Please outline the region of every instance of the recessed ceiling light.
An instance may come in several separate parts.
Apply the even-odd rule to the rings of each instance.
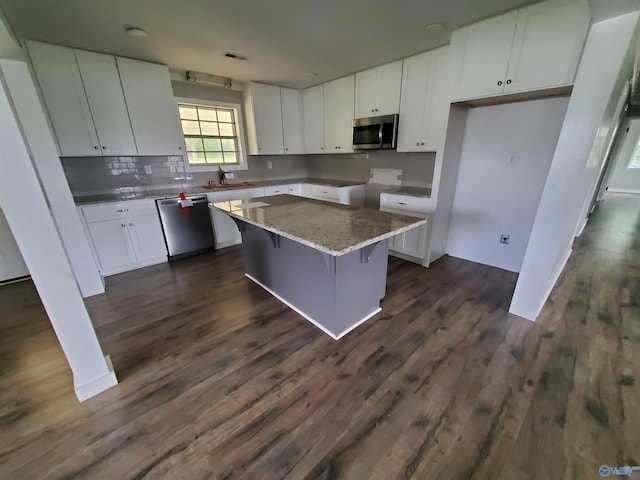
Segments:
[[[133,37],[137,37],[140,38],[144,37],[148,37],[148,33],[144,30],[140,28],[136,27],[127,27],[126,30],[127,34]]]
[[[443,31],[445,26],[441,23],[434,23],[427,25],[425,28],[426,31],[430,33],[438,33]]]
[[[310,71],[312,72],[305,72],[304,75],[307,76],[313,76],[313,77],[318,75],[318,73],[316,72]]]

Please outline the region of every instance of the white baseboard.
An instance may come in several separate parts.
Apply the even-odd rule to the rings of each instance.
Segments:
[[[79,401],[82,402],[114,386],[118,384],[118,381],[115,374],[110,357],[108,355],[104,357],[108,367],[108,373],[84,385],[78,385],[74,379],[74,390]]]
[[[567,263],[569,259],[572,252],[572,248],[569,248],[565,253],[555,272],[554,272],[550,283],[536,314],[536,318],[539,315],[557,282]]]
[[[609,187],[607,190],[607,193],[623,193],[636,194],[640,194],[640,189],[627,189],[613,188]]]
[[[158,257],[142,262],[134,264],[131,264],[121,268],[113,270],[101,270],[100,274],[104,277],[126,272],[131,271],[141,268],[168,262],[167,256],[161,256],[163,257]]]
[[[327,329],[310,316],[283,298],[246,272],[245,276],[258,285],[280,301],[302,316],[336,341],[378,313],[383,309],[379,307],[356,323],[337,335]]]

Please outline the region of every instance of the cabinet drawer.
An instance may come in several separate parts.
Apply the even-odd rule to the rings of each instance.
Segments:
[[[339,201],[340,197],[340,191],[338,187],[327,186],[311,184],[311,196],[332,201]]]
[[[396,194],[384,193],[380,195],[380,209],[392,209],[396,211],[411,213],[427,213],[428,209],[429,199],[424,197],[418,197]]]
[[[157,208],[154,200],[150,199],[146,200],[141,200],[121,202],[108,203],[97,205],[86,206],[82,207],[83,215],[88,223],[131,217],[147,215],[157,215]]]
[[[255,188],[237,189],[219,192],[211,192],[207,194],[207,198],[209,202],[218,202],[236,200],[247,198],[257,197],[261,197],[265,195],[265,189],[262,187],[253,187]]]
[[[301,191],[301,187],[300,184],[289,184],[285,185],[270,186],[265,187],[265,196],[284,194],[295,195],[300,195]]]

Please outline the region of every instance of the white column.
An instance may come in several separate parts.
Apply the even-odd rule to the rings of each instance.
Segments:
[[[639,12],[634,12],[592,24],[576,76],[573,91],[540,202],[509,312],[531,320],[535,320],[563,269],[570,255],[577,225],[581,219],[585,203],[590,200],[604,159],[602,146],[616,118],[615,111],[620,95],[633,71],[638,34]]]
[[[104,285],[96,265],[74,203],[43,108],[37,93],[33,79],[24,61],[0,60],[0,70],[5,82],[14,110],[16,114],[42,187],[45,193],[53,218],[83,297],[104,293]]]
[[[117,380],[109,359],[103,354],[48,207],[7,93],[6,85],[2,82],[0,89],[0,176],[0,205],[17,242],[71,369],[77,398],[82,401],[116,384]]]

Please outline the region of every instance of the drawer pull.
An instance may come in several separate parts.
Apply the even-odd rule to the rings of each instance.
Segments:
[[[406,205],[406,202],[398,202],[399,205]]]
[[[123,212],[123,209],[122,209],[115,210],[119,213]]]

